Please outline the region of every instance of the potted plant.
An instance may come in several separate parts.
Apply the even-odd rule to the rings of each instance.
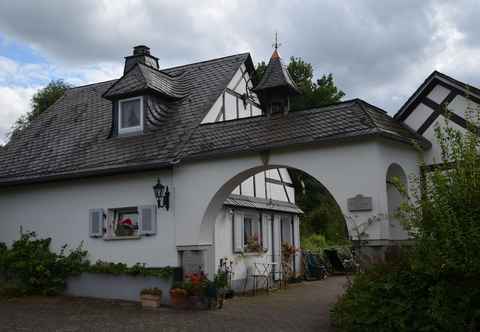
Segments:
[[[246,251],[249,252],[261,254],[264,253],[264,249],[258,236],[256,235],[247,238],[246,248]]]
[[[142,307],[147,308],[145,307],[152,308],[157,308],[160,306],[162,297],[162,290],[156,287],[152,288],[146,288],[141,290],[140,296]]]
[[[205,273],[201,271],[197,273],[190,273],[185,276],[185,283],[184,281],[185,288],[188,292],[189,296],[189,301],[192,308],[203,308],[205,303],[206,303],[205,299],[206,291],[208,284],[208,280]]]
[[[187,308],[189,303],[188,300],[188,293],[186,289],[181,285],[178,285],[173,287],[170,291],[170,301],[173,308],[179,309],[183,309]]]

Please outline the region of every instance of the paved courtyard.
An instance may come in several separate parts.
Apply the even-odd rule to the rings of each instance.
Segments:
[[[227,302],[222,310],[208,311],[177,311],[166,308],[144,310],[136,303],[60,297],[50,298],[43,297],[6,300],[0,300],[0,331],[141,331],[292,331],[333,331],[330,325],[329,316],[329,307],[344,290],[345,279],[341,277],[331,277],[322,281],[308,282],[291,286],[288,290],[275,292],[269,295],[264,294],[253,297],[237,297]]]

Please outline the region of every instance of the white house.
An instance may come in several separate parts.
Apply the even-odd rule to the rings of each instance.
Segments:
[[[42,237],[52,237],[55,249],[66,243],[75,246],[82,242],[93,260],[129,263],[143,262],[152,267],[181,266],[187,271],[200,267],[212,277],[221,258],[228,257],[235,261],[235,278],[240,286],[251,263],[260,260],[275,261],[279,256],[282,241],[299,246],[298,210],[287,169],[299,169],[318,179],[332,195],[345,215],[350,236],[355,238],[361,229],[371,246],[380,249],[409,237],[392,215],[401,198],[390,184],[390,177],[399,176],[406,182],[408,174],[419,174],[416,144],[424,150],[430,163],[434,163],[438,149],[432,138],[432,128],[439,119],[439,108],[446,103],[454,116],[450,118],[456,126],[465,126],[463,113],[469,99],[477,103],[480,96],[477,90],[435,71],[393,118],[377,107],[357,99],[317,108],[289,113],[290,98],[299,93],[276,49],[261,81],[253,86],[254,67],[250,55],[246,53],[165,69],[159,68],[159,63],[146,46],[136,46],[132,55],[126,57],[124,75],[116,80],[72,88],[18,136],[14,137],[0,150],[0,241],[10,243],[18,238],[19,229],[35,231]],[[250,252],[252,238],[259,242],[261,253]]]

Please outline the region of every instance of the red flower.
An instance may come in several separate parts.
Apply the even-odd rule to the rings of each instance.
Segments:
[[[120,222],[121,225],[133,225],[133,221],[129,218],[125,219],[121,221]]]

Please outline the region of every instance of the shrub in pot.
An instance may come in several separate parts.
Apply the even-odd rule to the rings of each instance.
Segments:
[[[156,287],[152,288],[147,288],[142,290],[140,294],[141,304],[142,302],[142,307],[154,308],[158,308],[160,306],[162,297],[162,290]]]

